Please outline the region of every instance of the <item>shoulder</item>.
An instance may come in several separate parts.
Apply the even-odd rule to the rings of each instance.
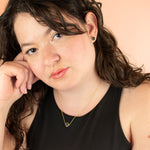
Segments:
[[[142,96],[150,96],[149,89],[150,91],[150,82],[143,82],[143,83],[139,85],[136,87],[125,88],[123,89],[125,93],[126,91],[127,96],[137,96],[135,95]]]
[[[139,113],[142,114],[140,113],[145,113],[146,109],[148,111],[150,111],[150,83],[144,83],[140,84],[140,85],[136,87],[124,88],[122,94],[121,102],[122,104],[126,104],[128,106],[128,110],[130,110],[132,115],[133,113],[135,116]]]
[[[150,83],[143,83],[139,85],[140,86],[129,88],[125,88],[123,89],[121,101],[120,106],[120,114],[123,127],[124,125],[126,130],[126,125],[125,125],[127,121],[128,131],[130,130],[130,132],[128,132],[128,135],[130,135],[130,142],[132,142],[133,148],[134,149],[139,150],[141,149],[146,150],[150,148]],[[124,121],[122,120],[125,119]]]
[[[122,100],[124,100],[129,103],[130,103],[131,107],[135,107],[135,105],[137,110],[137,108],[141,109],[144,108],[139,105],[142,104],[144,105],[148,103],[149,105],[150,99],[150,82],[146,82],[148,83],[143,83],[136,87],[124,88],[122,94]],[[140,107],[137,107],[138,106]]]

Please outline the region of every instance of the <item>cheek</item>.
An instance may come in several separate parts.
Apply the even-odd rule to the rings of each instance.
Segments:
[[[41,76],[43,71],[41,65],[39,63],[33,62],[28,62],[28,64],[30,68],[34,75],[38,77],[39,79]]]
[[[70,43],[70,46],[67,46],[72,48],[69,50],[70,57],[73,59],[75,59],[79,61],[80,62],[84,61],[85,59],[89,59],[89,62],[92,58],[92,60],[95,59],[95,50],[93,44],[91,43],[90,42],[87,36],[82,36],[82,34],[80,37],[76,37],[73,41],[73,42]]]
[[[68,41],[69,44],[67,46],[68,55],[69,53],[72,57],[76,57],[79,58],[83,56],[84,55],[86,55],[87,45],[86,47],[87,43],[85,39],[86,38],[82,38],[84,37],[77,35],[79,36],[75,36],[69,43]]]

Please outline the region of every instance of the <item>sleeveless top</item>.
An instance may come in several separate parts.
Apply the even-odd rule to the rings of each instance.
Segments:
[[[131,150],[131,145],[127,140],[122,130],[119,118],[119,105],[121,94],[122,89],[110,86],[108,90],[105,95],[93,110],[81,117],[77,117],[73,122],[68,128],[65,127],[61,113],[55,102],[52,89],[48,90],[46,97],[39,106],[37,112],[27,135],[27,146],[29,150]],[[73,117],[65,114],[65,120],[68,121],[72,120]]]

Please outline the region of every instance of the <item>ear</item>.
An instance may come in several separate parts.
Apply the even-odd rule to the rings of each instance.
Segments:
[[[92,12],[88,12],[85,17],[85,19],[87,27],[87,31],[89,36],[93,41],[94,43],[97,37],[98,29],[97,24],[97,20],[96,15]]]

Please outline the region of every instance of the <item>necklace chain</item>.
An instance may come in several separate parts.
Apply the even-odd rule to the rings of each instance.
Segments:
[[[61,111],[62,116],[64,123],[65,127],[68,128],[72,123],[75,119],[77,117],[74,116],[72,120],[70,122],[66,122],[64,115],[65,114]]]
[[[73,118],[70,122],[66,122],[65,117],[63,111],[61,111],[61,113],[65,127],[67,128],[72,124],[76,117],[74,116]],[[92,94],[93,96],[97,90],[99,86],[99,84],[98,84],[94,91],[91,93],[90,98]]]

